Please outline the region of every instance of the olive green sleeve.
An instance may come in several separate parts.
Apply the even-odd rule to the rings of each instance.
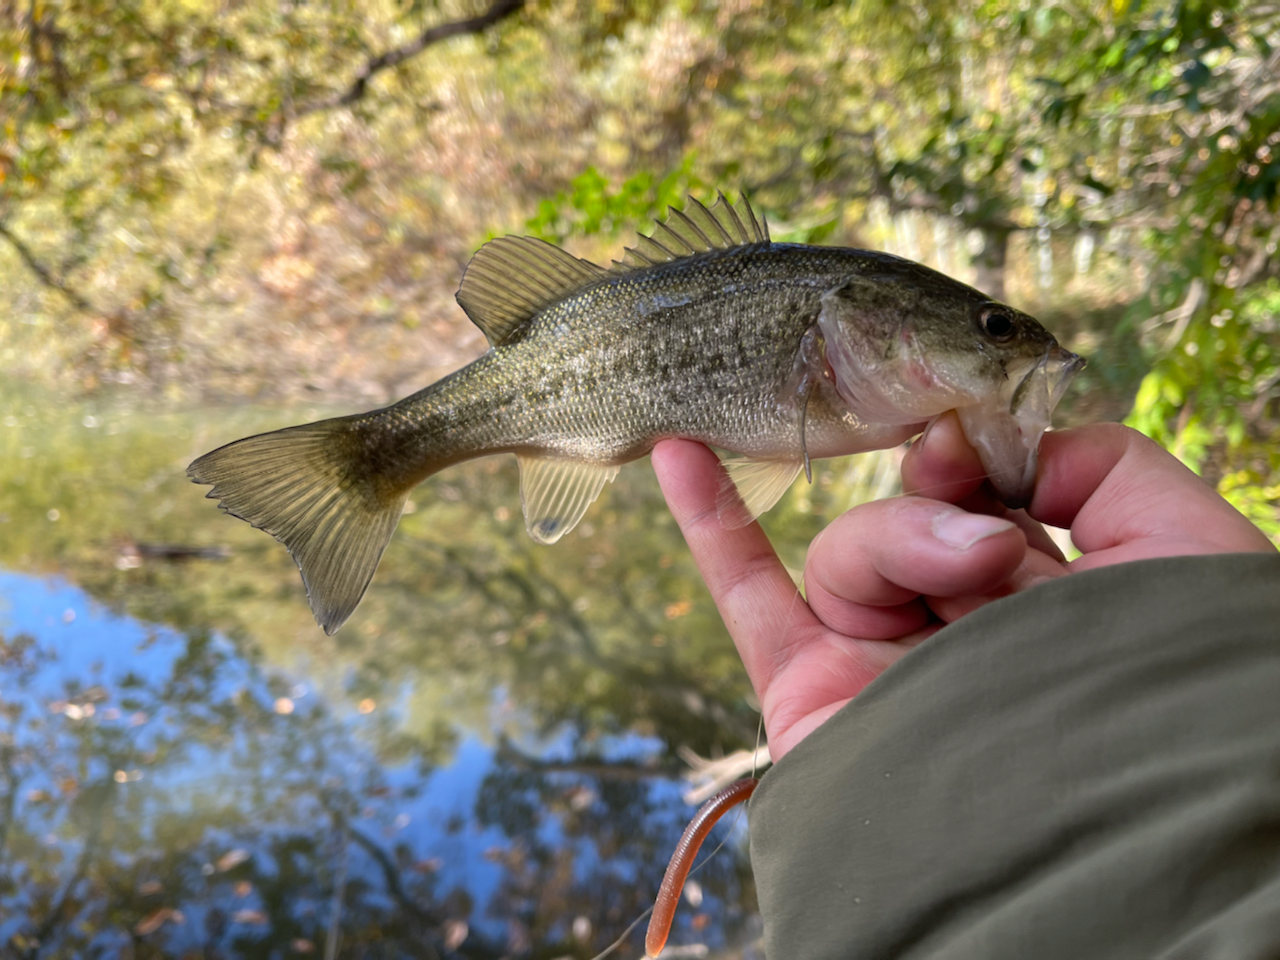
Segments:
[[[1111,958],[1185,960],[1274,960],[1280,956],[1280,555],[1236,554],[1143,561],[1065,577],[990,604],[949,626],[897,663],[768,772],[751,803],[751,849],[769,960],[1105,960]]]

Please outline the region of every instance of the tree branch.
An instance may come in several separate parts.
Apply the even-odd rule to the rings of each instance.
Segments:
[[[15,817],[16,802],[20,779],[13,765],[14,748],[9,746],[0,749],[0,769],[4,773],[2,778],[6,788],[4,795],[0,800],[0,859],[4,858],[7,846],[8,834]]]
[[[82,295],[68,285],[65,280],[40,261],[21,239],[14,234],[4,221],[0,220],[0,236],[7,240],[27,266],[45,285],[59,292],[65,297],[79,310],[86,313],[94,313],[98,312]]]
[[[337,821],[345,827],[350,838],[374,860],[380,869],[388,892],[404,911],[420,923],[432,929],[430,935],[419,939],[419,945],[429,951],[429,957],[440,958],[438,929],[444,925],[444,919],[431,910],[420,905],[405,891],[400,881],[400,870],[386,851],[370,837],[355,827],[339,813],[331,811]],[[448,956],[461,956],[488,960],[505,955],[503,951],[480,932],[472,932],[458,950],[446,951]]]
[[[411,42],[388,51],[368,61],[357,74],[355,79],[346,91],[301,106],[292,111],[295,117],[334,108],[351,105],[364,97],[370,80],[377,73],[392,68],[417,55],[430,46],[455,36],[479,33],[523,8],[526,0],[495,0],[488,10],[474,17],[445,23],[427,29]]]
[[[503,734],[498,741],[496,757],[502,764],[521,770],[538,774],[566,773],[620,782],[649,782],[661,778],[675,779],[685,772],[684,768],[674,761],[652,766],[631,762],[619,762],[615,763],[578,761],[556,761],[542,760],[519,749]]]
[[[51,939],[69,906],[76,887],[85,879],[102,843],[102,835],[109,815],[109,808],[115,789],[113,782],[107,778],[86,787],[78,799],[86,805],[85,818],[89,825],[83,847],[77,860],[75,868],[49,912],[30,938],[33,944],[25,953],[25,960],[37,960],[43,948],[51,945]],[[73,916],[64,919],[70,924]]]

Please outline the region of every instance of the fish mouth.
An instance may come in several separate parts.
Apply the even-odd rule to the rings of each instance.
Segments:
[[[1046,429],[1053,410],[1061,399],[1074,376],[1086,365],[1086,358],[1065,350],[1055,343],[1042,356],[1028,371],[1016,385],[1009,404],[1010,413],[1017,418],[1034,419],[1044,419]]]
[[[978,453],[984,469],[1001,500],[1008,506],[1015,509],[1028,505],[1034,492],[1037,472],[1037,455],[1040,439],[1050,425],[1052,413],[1074,377],[1085,365],[1086,359],[1062,348],[1055,342],[1035,361],[1021,378],[1009,380],[1013,388],[989,404],[980,404],[958,410],[964,432]]]

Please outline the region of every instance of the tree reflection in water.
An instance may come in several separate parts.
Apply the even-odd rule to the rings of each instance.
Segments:
[[[648,906],[690,808],[680,801],[678,745],[709,755],[752,745],[758,721],[740,665],[644,465],[628,469],[574,535],[552,548],[535,546],[523,533],[514,468],[497,460],[455,467],[419,490],[365,603],[338,637],[326,638],[311,622],[295,569],[282,549],[249,527],[221,516],[181,474],[190,453],[280,420],[254,411],[206,416],[76,410],[0,395],[0,567],[0,636],[0,957],[239,956],[591,957]],[[705,899],[680,913],[673,943],[708,944],[714,956],[755,955],[754,897],[739,826],[737,841],[698,876]],[[814,488],[798,487],[770,522],[788,561],[799,567],[805,544],[823,520],[893,471],[865,464],[829,467]]]

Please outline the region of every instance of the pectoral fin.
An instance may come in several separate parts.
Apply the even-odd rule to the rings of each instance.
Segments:
[[[576,526],[588,507],[597,498],[605,483],[616,478],[619,468],[569,460],[519,456],[522,504],[528,532],[535,541],[546,544],[554,543]]]
[[[773,506],[787,490],[803,468],[803,460],[763,460],[747,458],[735,458],[722,461],[729,479],[722,486],[717,499],[718,514],[722,525],[728,529],[736,529],[747,525]]]

